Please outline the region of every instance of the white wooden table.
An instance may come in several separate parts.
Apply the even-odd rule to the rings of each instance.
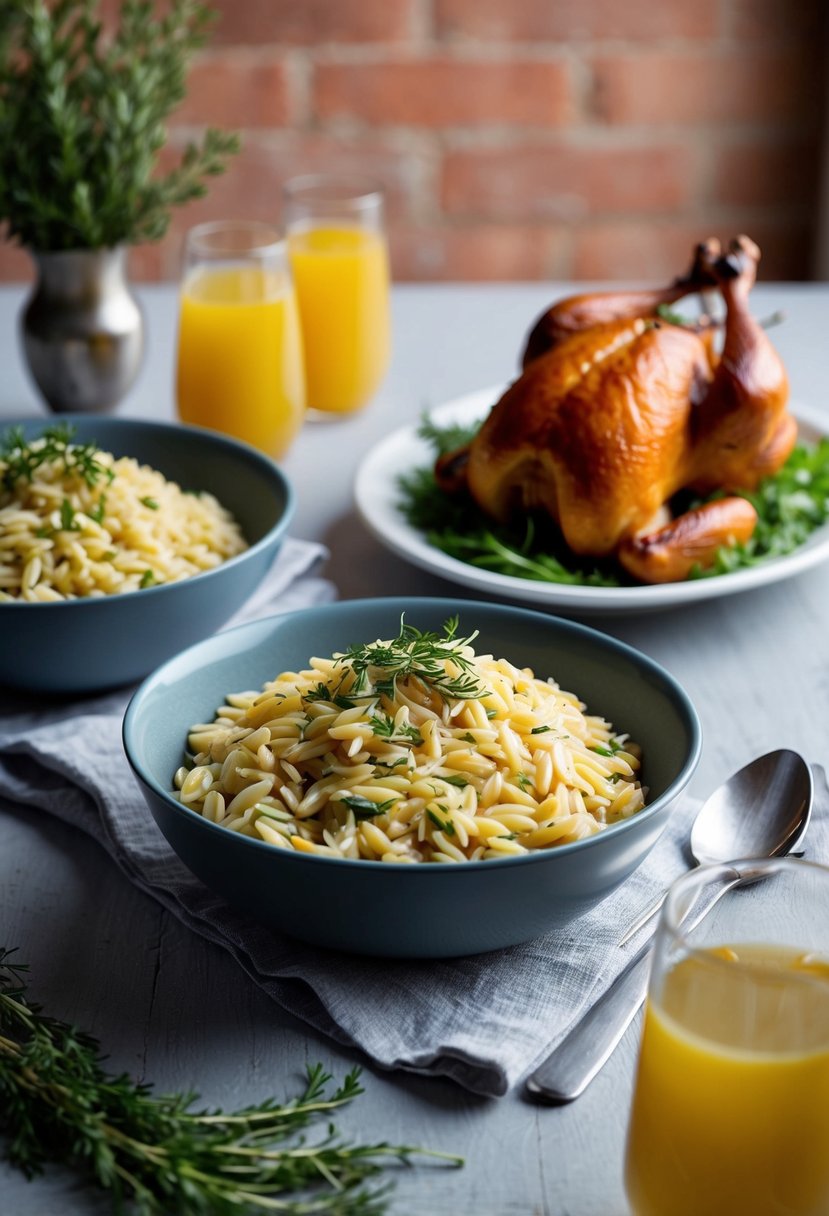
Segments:
[[[400,1171],[393,1212],[407,1216],[625,1216],[622,1158],[638,1027],[631,1030],[607,1067],[579,1101],[562,1110],[530,1106],[517,1091],[499,1100],[479,1100],[447,1082],[380,1073],[288,1016],[259,992],[224,953],[188,933],[156,904],[133,889],[94,842],[55,822],[5,805],[0,797],[0,945],[17,945],[32,967],[32,995],[57,1014],[75,1021],[102,1038],[114,1069],[126,1069],[165,1090],[198,1088],[208,1103],[239,1104],[294,1089],[306,1061],[320,1060],[339,1076],[356,1062],[364,1064],[367,1093],[341,1119],[342,1128],[362,1137],[428,1145],[467,1155],[462,1172],[425,1166]],[[392,429],[418,417],[422,408],[512,376],[524,334],[536,313],[564,290],[536,284],[491,286],[406,286],[394,290],[395,353],[391,373],[376,401],[358,418],[306,425],[284,466],[299,496],[294,535],[323,540],[332,551],[327,570],[343,598],[387,594],[464,594],[392,557],[368,535],[351,506],[352,477],[363,452]],[[778,745],[799,748],[810,760],[829,761],[829,565],[787,582],[742,596],[639,618],[592,618],[589,622],[646,651],[682,681],[699,709],[705,736],[703,759],[691,791],[701,795],[752,756]],[[788,318],[772,335],[788,366],[794,398],[829,412],[829,286],[768,286],[755,291],[755,311],[762,317],[782,307]],[[171,286],[144,289],[150,347],[142,378],[120,413],[171,418],[176,292]],[[88,1216],[110,1211],[107,1200],[78,1189],[70,1176],[56,1171],[30,1185],[0,1163],[0,1211],[5,1216]],[[0,290],[0,417],[41,409],[22,369],[15,327],[22,291]]]

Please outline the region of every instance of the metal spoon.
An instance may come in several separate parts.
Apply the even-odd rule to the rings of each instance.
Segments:
[[[813,798],[813,782],[810,768],[798,753],[784,749],[760,757],[740,770],[709,797],[697,815],[691,833],[691,848],[697,863],[786,855],[799,845],[808,826]],[[580,1095],[612,1053],[646,995],[652,940],[650,936],[607,990],[525,1082],[529,1095],[557,1104],[568,1102]]]
[[[724,864],[735,859],[784,856],[798,848],[808,826],[812,800],[811,772],[799,753],[784,749],[780,749],[756,758],[737,772],[712,793],[699,810],[692,826],[689,841],[690,852],[695,864]],[[644,911],[621,939],[619,945],[625,945],[659,911],[667,895],[667,890]]]

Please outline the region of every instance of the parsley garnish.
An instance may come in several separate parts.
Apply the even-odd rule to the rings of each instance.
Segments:
[[[385,814],[398,799],[392,798],[379,803],[374,802],[360,795],[354,795],[331,800],[332,802],[345,804],[354,814],[356,820],[366,819]]]
[[[140,497],[140,502],[149,509],[154,510],[159,510],[159,504],[157,500],[149,496]]]
[[[456,831],[453,823],[449,820],[444,821],[434,812],[428,807],[426,811],[428,817],[432,822],[436,826],[446,834],[451,837],[455,835]]]
[[[579,559],[563,542],[559,530],[543,515],[522,515],[520,522],[501,525],[492,522],[468,496],[445,494],[436,483],[432,467],[419,467],[399,479],[401,513],[410,524],[425,534],[431,545],[464,563],[514,577],[549,583],[604,587],[631,585],[631,580],[610,560]],[[793,552],[829,519],[829,439],[824,438],[814,446],[798,445],[780,471],[763,481],[756,491],[736,491],[754,505],[760,519],[753,535],[746,544],[722,547],[710,568],[693,570],[690,578],[718,577]],[[452,450],[473,436],[475,428],[462,435],[427,421],[421,425],[420,434],[430,442],[437,453]],[[719,491],[699,500],[683,494],[677,508],[683,511],[723,496]]]
[[[155,575],[152,569],[147,568],[144,572],[140,581],[139,586],[142,590],[151,586],[155,583]]]

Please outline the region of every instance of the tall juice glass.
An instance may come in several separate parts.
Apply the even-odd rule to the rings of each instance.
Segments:
[[[233,221],[201,225],[188,232],[184,274],[181,288],[177,377],[177,401],[180,420],[214,429],[247,441],[275,459],[284,455],[302,423],[306,406],[301,331],[285,245],[276,230],[265,224]]]
[[[732,867],[706,867],[676,883],[669,894],[657,935],[627,1147],[626,1188],[634,1216],[827,1216],[829,1212],[829,868],[801,861],[733,863],[738,871],[759,875],[759,882],[736,886]],[[692,929],[698,909],[712,907]]]
[[[328,176],[307,176],[290,180],[285,187],[285,225],[302,326],[309,408],[324,414],[346,414],[361,408],[373,397],[385,374],[390,356],[389,274],[387,247],[383,227],[383,193],[358,180]]]

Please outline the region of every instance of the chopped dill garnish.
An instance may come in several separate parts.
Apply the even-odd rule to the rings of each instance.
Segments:
[[[552,728],[548,725],[540,725],[542,726],[535,727],[531,729],[531,734],[539,734],[549,732]]]
[[[337,663],[348,663],[354,672],[355,682],[351,690],[352,695],[377,693],[393,697],[397,680],[414,679],[446,700],[475,698],[483,695],[485,690],[474,673],[472,660],[462,652],[477,637],[477,631],[465,639],[457,637],[458,617],[453,617],[444,623],[442,636],[432,631],[423,631],[405,623],[402,616],[398,637],[388,642],[379,641],[353,646],[337,658]]]
[[[159,505],[158,501],[150,496],[142,496],[139,501],[150,510],[159,510]]]
[[[596,745],[587,749],[601,756],[611,757],[614,755],[614,751],[609,748],[600,745]]]
[[[398,478],[400,511],[406,520],[425,535],[431,545],[461,562],[507,576],[541,582],[611,588],[636,585],[613,560],[583,559],[569,551],[554,523],[542,514],[528,514],[516,523],[501,525],[491,521],[468,495],[448,495],[437,485],[432,467],[419,467]],[[753,536],[743,544],[722,547],[710,567],[692,570],[690,579],[715,577],[748,568],[770,559],[785,556],[804,544],[811,534],[829,520],[829,438],[822,438],[815,446],[798,445],[778,473],[763,480],[756,491],[735,491],[754,505],[759,517]],[[423,418],[418,433],[431,444],[437,456],[469,442],[476,429],[440,425]],[[676,514],[723,496],[722,490],[701,499],[679,494],[673,504]],[[687,319],[667,317],[673,323],[687,323]]]
[[[468,778],[461,774],[457,773],[450,776],[438,776],[437,779],[447,784],[461,788],[465,788],[470,783]]]
[[[142,589],[148,588],[156,582],[155,575],[152,569],[148,568],[144,572],[140,581],[139,586]]]
[[[533,786],[533,782],[529,775],[522,771],[516,774],[516,780],[519,787],[522,791],[525,791]]]

